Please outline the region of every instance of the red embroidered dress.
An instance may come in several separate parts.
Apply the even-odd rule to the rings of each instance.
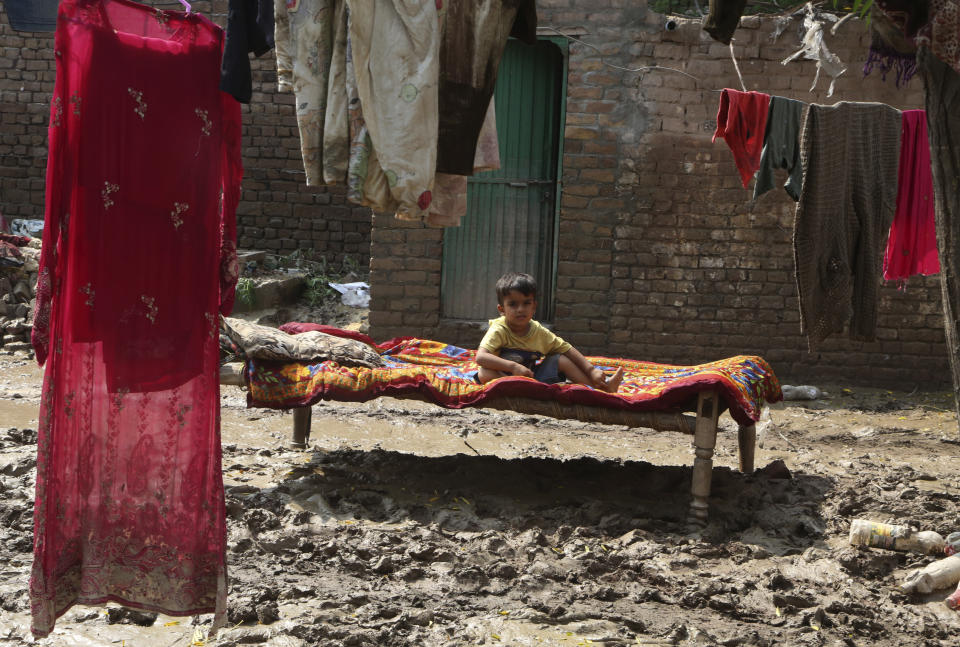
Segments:
[[[31,603],[34,635],[45,636],[70,605],[112,602],[177,615],[215,612],[222,622],[226,599],[225,525],[219,430],[218,315],[231,309],[236,278],[235,215],[241,177],[239,103],[218,90],[223,33],[203,16],[155,10],[126,0],[61,0],[56,37],[57,76],[50,116],[45,224],[33,337],[38,362],[46,364],[40,412]]]

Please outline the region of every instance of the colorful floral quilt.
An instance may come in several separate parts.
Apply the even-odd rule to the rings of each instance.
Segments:
[[[444,408],[483,406],[485,401],[500,397],[521,397],[636,411],[669,410],[685,407],[703,389],[718,389],[733,418],[744,425],[757,420],[764,402],[776,402],[782,398],[779,382],[768,363],[758,356],[738,356],[694,366],[674,366],[626,359],[587,357],[592,363],[609,371],[623,366],[625,378],[617,394],[602,392],[587,386],[572,384],[547,384],[525,377],[504,377],[482,385],[475,381],[477,368],[474,351],[435,341],[415,338],[399,338],[380,344],[361,336],[379,351],[384,360],[384,367],[375,369],[341,366],[334,362],[309,363],[295,362],[286,363],[249,360],[247,364],[248,407],[287,408],[311,405],[321,400],[348,401],[366,401],[381,396],[402,396],[417,392]],[[336,334],[338,330],[324,327],[324,331]]]

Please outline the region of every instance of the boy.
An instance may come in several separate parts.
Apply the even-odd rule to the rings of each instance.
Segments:
[[[581,353],[533,319],[536,308],[537,285],[532,276],[522,273],[506,273],[496,282],[496,289],[500,318],[489,321],[490,325],[479,346],[476,357],[479,368],[477,379],[481,384],[497,378],[511,375],[531,377],[546,383],[569,381],[590,386],[607,392],[616,393],[623,378],[623,369],[619,368],[612,376],[606,377],[602,371],[590,364]]]

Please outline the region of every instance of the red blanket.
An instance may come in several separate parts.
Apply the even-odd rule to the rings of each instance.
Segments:
[[[366,401],[381,396],[400,396],[413,392],[420,392],[439,405],[449,408],[484,405],[485,400],[501,397],[518,397],[555,400],[566,403],[639,411],[669,410],[681,407],[703,390],[718,389],[734,419],[743,425],[757,420],[764,402],[776,402],[782,398],[779,382],[769,364],[757,356],[738,356],[695,366],[674,366],[624,359],[589,357],[590,362],[604,369],[624,368],[625,378],[617,394],[605,393],[584,385],[568,384],[549,385],[524,377],[505,377],[481,386],[474,380],[477,368],[473,351],[434,341],[412,338],[397,338],[378,344],[364,334],[313,324],[286,324],[282,330],[292,333],[314,330],[355,338],[376,347],[385,361],[385,367],[377,369],[341,366],[333,362],[305,363],[287,363],[252,360],[247,364],[248,405],[252,407],[285,408],[311,405],[321,400]]]

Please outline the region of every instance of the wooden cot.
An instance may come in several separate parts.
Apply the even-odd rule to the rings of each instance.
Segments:
[[[757,356],[738,356],[690,367],[673,366],[613,358],[588,358],[597,365],[625,368],[625,378],[619,394],[607,394],[579,385],[546,385],[527,378],[504,378],[479,386],[471,376],[475,369],[472,351],[433,341],[414,338],[397,338],[377,345],[363,336],[362,340],[376,348],[385,362],[384,368],[345,367],[334,362],[275,362],[255,360],[222,371],[222,382],[248,386],[248,406],[293,410],[293,447],[306,448],[310,437],[312,404],[325,400],[363,402],[383,396],[419,400],[447,408],[480,407],[600,424],[680,432],[692,436],[695,451],[691,488],[692,498],[688,519],[697,525],[706,523],[719,416],[726,409],[738,424],[739,469],[747,475],[754,470],[755,424],[764,402],[776,402],[783,396],[771,366]],[[328,327],[334,334],[348,334]]]

